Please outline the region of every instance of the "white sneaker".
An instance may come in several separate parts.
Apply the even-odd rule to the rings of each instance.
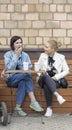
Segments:
[[[47,108],[46,112],[44,116],[47,117],[51,117],[52,115],[52,109],[51,108]]]
[[[61,96],[60,95],[57,97],[57,102],[58,100],[59,104],[63,104],[66,100]]]

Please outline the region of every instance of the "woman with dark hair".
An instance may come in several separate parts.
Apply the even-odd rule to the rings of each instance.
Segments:
[[[21,105],[23,102],[26,94],[27,92],[31,101],[30,106],[30,108],[31,108],[36,111],[41,112],[39,111],[43,111],[43,109],[36,100],[34,94],[34,87],[31,74],[29,73],[15,73],[11,74],[8,74],[6,81],[7,85],[11,87],[17,87],[16,98],[16,106],[14,110],[18,115],[22,116],[26,116],[28,114],[22,110]],[[22,41],[23,42],[21,37],[19,36],[13,36],[10,41],[10,44],[11,50],[5,53],[4,57],[5,65],[5,70],[23,70],[23,62],[27,62],[28,64],[28,69],[31,69],[32,67],[32,65],[28,54],[22,51],[23,47]]]
[[[55,40],[51,40],[47,42],[44,46],[44,53],[41,54],[39,59],[38,62],[40,66],[40,69],[45,70],[45,73],[41,76],[42,75],[38,74],[39,75],[38,80],[39,85],[42,87],[43,87],[46,99],[47,105],[47,109],[45,115],[47,117],[53,116],[52,115],[52,99],[53,95],[55,95],[59,104],[63,104],[66,100],[58,93],[56,88],[60,87],[61,83],[60,81],[61,81],[60,79],[64,78],[68,73],[69,75],[69,68],[68,66],[64,55],[57,52],[56,51],[61,44],[56,42]]]

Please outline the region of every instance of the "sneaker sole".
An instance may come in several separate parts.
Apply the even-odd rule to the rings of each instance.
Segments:
[[[45,111],[43,109],[41,110],[34,109],[32,106],[29,107],[35,111],[40,112]]]
[[[59,104],[62,104],[66,102],[66,100],[64,100],[64,101]]]
[[[44,115],[44,117],[49,118],[53,116],[51,114],[50,116]]]
[[[21,115],[16,111],[14,111],[14,114],[20,117],[26,117],[27,115],[28,114],[22,115]]]

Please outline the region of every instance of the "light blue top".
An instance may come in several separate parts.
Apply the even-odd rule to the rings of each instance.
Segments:
[[[4,56],[5,65],[5,69],[8,70],[16,70],[17,69],[22,70],[23,68],[23,62],[28,62],[28,69],[31,69],[32,67],[32,66],[29,55],[26,53],[22,51],[22,53],[18,56],[15,54],[13,50],[9,50],[11,51],[6,52]],[[10,75],[12,75],[11,73]]]

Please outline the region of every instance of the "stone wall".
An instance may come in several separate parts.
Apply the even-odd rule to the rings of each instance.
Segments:
[[[9,47],[9,43],[11,36],[16,35],[20,35],[23,39],[23,43],[26,49],[27,48],[42,48],[44,43],[48,40],[51,39],[55,39],[58,41],[62,42],[62,48],[71,48],[72,46],[72,8],[72,0],[0,0],[0,47]]]

